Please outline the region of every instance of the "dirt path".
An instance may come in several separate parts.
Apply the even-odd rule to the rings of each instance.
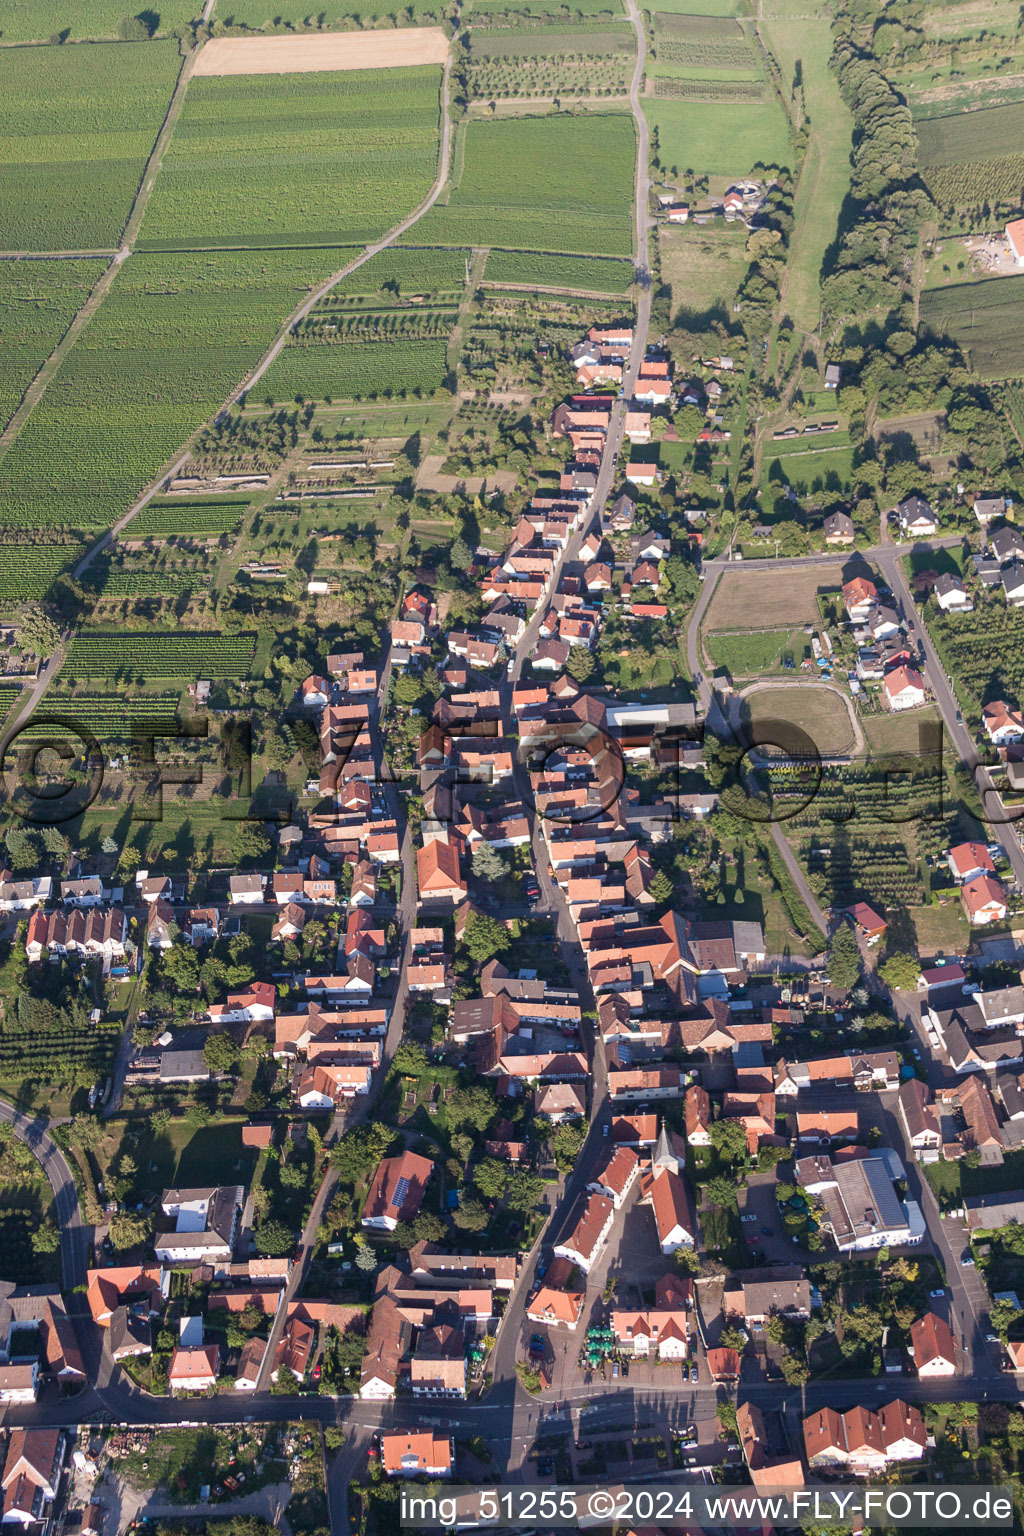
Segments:
[[[0,436],[0,459],[4,455],[44,393],[63,360],[91,319],[109,290],[123,261],[128,257],[139,230],[152,187],[181,109],[187,84],[193,71],[196,55],[194,51],[183,60],[171,100],[145,169],[123,233],[120,248],[112,254],[110,262],[57,345],[43,364],[26,390],[21,402]]]
[[[456,322],[449,337],[446,350],[446,368],[449,373],[455,374],[461,353],[464,324],[476,290],[480,286],[489,252],[488,248],[473,248],[466,284],[458,307]]]
[[[624,294],[592,290],[581,290],[576,288],[529,284],[492,282],[484,280],[479,286],[487,290],[500,291],[537,293],[573,297],[584,299],[596,299],[614,301],[624,300]]]

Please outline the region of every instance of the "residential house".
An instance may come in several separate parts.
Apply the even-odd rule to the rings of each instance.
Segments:
[[[1007,503],[1004,497],[993,495],[979,495],[975,494],[971,503],[973,511],[979,523],[983,528],[987,528],[994,521],[1006,515]]]
[[[229,1263],[232,1257],[244,1200],[244,1188],[238,1186],[214,1186],[165,1190],[160,1201],[163,1217],[174,1218],[172,1230],[158,1231],[153,1240],[153,1249],[157,1259],[166,1264],[193,1263]]]
[[[39,1526],[47,1532],[60,1484],[65,1457],[66,1441],[64,1431],[58,1427],[46,1428],[13,1428],[10,1433],[0,1486],[3,1490],[2,1525]]]
[[[678,1361],[686,1358],[689,1348],[689,1311],[692,1305],[692,1283],[688,1278],[665,1274],[656,1281],[654,1306],[640,1310],[613,1310],[610,1317],[610,1325],[620,1351],[636,1358],[655,1356],[661,1361]]]
[[[1017,607],[1024,606],[1024,562],[1015,561],[1003,567],[1001,574],[1001,582],[1005,598],[1008,606]]]
[[[1006,918],[1008,910],[1003,887],[999,881],[990,875],[984,874],[966,882],[961,888],[961,897],[968,920],[972,927],[983,926],[1002,921]]]
[[[264,888],[267,876],[259,873],[232,875],[229,880],[229,902],[234,905],[258,905],[264,902]]]
[[[394,1231],[399,1221],[412,1221],[418,1213],[426,1188],[433,1171],[433,1163],[428,1159],[406,1150],[397,1156],[381,1160],[374,1174],[365,1204],[361,1224],[371,1230]]]
[[[982,875],[995,876],[995,866],[986,844],[979,842],[967,842],[951,848],[947,856],[947,862],[955,883],[961,885]],[[957,979],[950,976],[949,980]]]
[[[611,1200],[616,1211],[622,1207],[640,1172],[640,1159],[632,1149],[626,1146],[609,1147],[599,1163],[586,1189],[605,1195]]]
[[[900,1118],[909,1144],[922,1161],[934,1160],[942,1141],[940,1125],[926,1085],[915,1077],[901,1084],[898,1095],[898,1106]]]
[[[415,1431],[407,1433],[382,1434],[380,1445],[382,1466],[387,1477],[408,1477],[425,1476],[431,1478],[451,1479],[454,1468],[454,1445],[451,1437],[428,1431]]]
[[[922,1458],[927,1444],[927,1434],[921,1412],[917,1407],[897,1400],[885,1405],[876,1413],[864,1407],[856,1407],[843,1414],[832,1408],[821,1408],[803,1420],[805,1451],[808,1465],[812,1472],[820,1470],[845,1470],[857,1476],[877,1475],[894,1463]]]
[[[179,1345],[174,1349],[168,1372],[169,1391],[173,1394],[180,1392],[209,1391],[215,1388],[219,1370],[219,1347],[215,1344],[192,1346]]]
[[[920,706],[926,702],[927,694],[921,674],[915,669],[901,664],[883,678],[883,691],[888,708],[894,712],[898,712]]]
[[[873,581],[865,577],[858,576],[843,584],[842,593],[849,619],[855,623],[864,623],[878,600],[877,589]]]
[[[935,582],[932,591],[938,607],[944,612],[965,613],[972,612],[974,607],[973,601],[961,579],[949,573],[942,573]]]
[[[853,543],[855,538],[855,527],[852,519],[848,514],[841,511],[836,511],[825,517],[824,524],[824,540],[826,545],[832,547],[847,547]]]
[[[911,1349],[918,1378],[925,1378],[956,1375],[957,1363],[954,1337],[948,1322],[933,1312],[927,1312],[911,1325]]]
[[[1024,740],[1024,717],[1020,710],[1003,700],[994,700],[983,707],[981,716],[983,729],[993,745],[999,746]]]
[[[614,1203],[605,1195],[591,1192],[588,1196],[581,1212],[573,1227],[553,1249],[554,1254],[568,1259],[587,1273],[597,1259],[612,1227],[615,1211]]]
[[[420,903],[437,902],[456,905],[465,900],[468,894],[468,886],[460,872],[459,847],[457,842],[436,838],[427,843],[417,851],[417,880]]]
[[[998,561],[1001,566],[1010,563],[1016,563],[1024,559],[1024,537],[1015,527],[1006,526],[998,529],[990,535],[989,546],[992,557]]]
[[[898,509],[898,521],[901,534],[906,538],[925,538],[934,536],[938,529],[938,520],[930,503],[918,495],[911,495],[900,502]]]
[[[797,1320],[805,1320],[810,1317],[811,1301],[810,1284],[800,1266],[770,1265],[761,1270],[735,1272],[726,1278],[722,1307],[726,1316],[757,1329],[763,1328],[770,1316],[777,1315]]]

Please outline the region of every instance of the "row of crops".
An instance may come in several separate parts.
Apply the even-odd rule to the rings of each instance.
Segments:
[[[654,84],[654,96],[659,99],[671,99],[717,103],[758,103],[765,99],[765,84],[760,80],[719,80],[697,77],[656,77]]]
[[[146,537],[163,538],[182,536],[218,536],[232,531],[248,509],[250,501],[218,496],[217,500],[181,499],[170,501],[160,501],[155,499],[147,504],[128,526],[125,536],[133,539]]]
[[[430,339],[448,335],[456,320],[457,310],[455,306],[427,310],[365,311],[322,309],[318,306],[296,329],[294,334],[299,341],[340,341],[399,342],[416,339]]]
[[[976,607],[968,628],[958,627],[953,617],[937,612],[929,616],[929,630],[948,674],[953,680],[965,709],[977,719],[983,704],[1002,697],[1016,706],[1024,697],[1024,610],[1008,607],[1001,597],[989,597]]]
[[[272,399],[369,399],[429,394],[443,383],[446,369],[447,334],[433,339],[406,339],[376,342],[315,340],[309,344],[293,343],[283,349],[261,382]]]
[[[66,664],[66,673],[74,678],[101,677],[112,679],[188,678],[227,679],[247,676],[255,650],[256,637],[252,633],[232,635],[204,632],[185,632],[176,634],[78,634],[69,643]]]
[[[45,596],[57,575],[75,563],[84,552],[84,544],[37,543],[33,544],[0,544],[0,599],[9,600],[41,599]]]
[[[56,1023],[44,1032],[31,1028],[23,1028],[7,1020],[0,1031],[0,1080],[9,1081],[32,1079],[84,1085],[96,1082],[109,1073],[120,1036],[117,1025],[100,1024],[83,1031],[76,1023]]]

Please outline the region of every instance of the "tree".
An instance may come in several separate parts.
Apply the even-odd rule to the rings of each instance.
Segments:
[[[921,965],[915,955],[905,952],[897,952],[888,956],[878,967],[878,973],[887,986],[896,990],[913,991],[916,987]]]
[[[785,1381],[792,1386],[802,1385],[807,1382],[810,1373],[806,1362],[791,1352],[787,1352],[784,1356],[781,1363],[781,1370]]]
[[[230,1073],[237,1069],[239,1061],[239,1051],[236,1043],[231,1036],[223,1032],[210,1034],[204,1043],[203,1049],[205,1061],[212,1071]]]
[[[118,870],[124,880],[129,881],[133,879],[141,863],[141,852],[134,844],[128,844],[122,850],[118,860]]]
[[[504,1195],[509,1183],[509,1169],[505,1163],[495,1158],[487,1158],[479,1163],[473,1173],[473,1181],[479,1191],[486,1199],[495,1200],[499,1199]]]
[[[295,1245],[295,1236],[291,1229],[278,1219],[264,1222],[256,1228],[255,1236],[257,1249],[261,1256],[279,1257],[291,1252]]]
[[[573,679],[580,683],[585,683],[594,671],[595,661],[593,654],[586,645],[573,645],[570,650],[566,665],[566,670]]]
[[[538,1206],[545,1189],[545,1183],[539,1176],[526,1169],[518,1169],[512,1175],[505,1197],[505,1202],[509,1209],[521,1216]]]
[[[720,1343],[723,1347],[742,1352],[746,1346],[747,1340],[745,1333],[739,1327],[728,1327],[722,1330],[720,1337]]]
[[[121,22],[118,29],[120,38],[125,41],[146,41],[152,37],[154,28],[148,21],[145,12],[138,15],[125,17]]]
[[[747,1142],[746,1131],[742,1121],[737,1119],[725,1118],[712,1123],[709,1132],[712,1144],[720,1157],[732,1161],[742,1157],[747,1152]]]
[[[674,894],[675,886],[670,876],[663,870],[659,870],[654,873],[649,886],[649,894],[656,903],[668,902]]]
[[[413,1077],[417,1077],[426,1071],[428,1065],[426,1055],[422,1048],[414,1042],[409,1041],[398,1044],[393,1057],[393,1065],[397,1072]]]
[[[472,855],[472,869],[476,878],[493,882],[501,879],[507,874],[508,866],[506,862],[490,843],[480,840],[474,847]]]
[[[462,1230],[477,1232],[483,1231],[487,1227],[489,1219],[488,1212],[481,1202],[470,1197],[460,1201],[459,1205],[454,1210],[452,1215],[455,1226]]]
[[[1001,1300],[991,1303],[990,1314],[992,1330],[1005,1342],[1010,1328],[1016,1324],[1024,1314],[1010,1302],[1005,1300]]]
[[[856,985],[861,972],[861,958],[856,934],[851,924],[844,921],[838,926],[833,935],[826,962],[826,973],[832,985],[845,993]]]
[[[464,932],[462,942],[471,957],[481,966],[508,949],[511,939],[508,929],[497,919],[483,913],[472,915],[467,922]]]
[[[586,1139],[586,1126],[579,1124],[563,1122],[554,1129],[549,1144],[557,1166],[562,1174],[571,1171]]]
[[[41,608],[34,608],[27,612],[18,627],[18,641],[22,649],[41,658],[48,658],[54,654],[60,643],[60,630],[56,623]]]
[[[38,1255],[46,1255],[56,1253],[60,1246],[60,1232],[52,1222],[45,1222],[34,1231],[31,1238],[31,1245],[34,1253]]]
[[[373,1249],[367,1246],[359,1249],[356,1254],[355,1265],[362,1273],[373,1273],[377,1267],[377,1258]]]
[[[377,1122],[369,1125],[354,1127],[345,1133],[331,1151],[331,1162],[343,1182],[355,1184],[367,1173],[371,1172],[388,1152],[395,1138],[395,1132],[387,1125]]]
[[[164,977],[174,985],[179,992],[194,992],[198,989],[200,971],[198,958],[194,949],[189,945],[175,943],[164,954],[162,960],[162,969]]]
[[[731,1179],[723,1175],[718,1175],[708,1181],[705,1187],[706,1197],[710,1204],[716,1207],[727,1210],[737,1210],[737,1193],[735,1184]]]
[[[720,1434],[723,1438],[738,1437],[738,1426],[736,1405],[728,1401],[717,1403],[715,1412],[720,1424]]]
[[[270,837],[260,823],[251,821],[243,821],[236,836],[236,840],[241,853],[247,857],[257,859],[266,856],[270,850]]]
[[[148,1239],[151,1229],[151,1220],[133,1213],[127,1212],[113,1216],[109,1230],[110,1241],[117,1252],[123,1253],[140,1245]]]

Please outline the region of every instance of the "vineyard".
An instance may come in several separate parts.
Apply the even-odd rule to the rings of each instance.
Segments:
[[[166,568],[144,567],[101,556],[85,572],[83,583],[103,598],[136,597],[173,597],[191,592],[198,583],[206,584],[208,576],[197,568],[194,560],[190,567]]]
[[[628,255],[632,249],[631,198],[636,149],[633,119],[623,114],[591,114],[577,117],[558,114],[492,121],[470,120],[464,126],[464,166],[447,205],[434,207],[416,226],[417,239],[432,238],[444,243],[550,250],[557,246],[600,255]]]
[[[230,635],[215,633],[185,631],[177,634],[130,634],[108,635],[78,634],[69,643],[66,664],[67,675],[75,677],[99,677],[118,680],[165,678],[198,679],[226,679],[247,677],[255,649],[255,634]]]
[[[988,209],[1003,207],[1009,212],[1016,210],[1024,199],[1024,154],[1011,154],[988,160],[922,167],[922,178],[937,205],[949,214],[960,213],[974,217],[983,222],[988,222]]]
[[[996,159],[1001,158],[1014,143],[1020,144],[1024,135],[1024,102],[1010,105],[918,120],[916,126],[919,143],[919,160],[923,169]]]
[[[765,86],[761,80],[721,80],[693,77],[657,77],[654,83],[654,96],[659,99],[696,101],[723,104],[736,103],[745,104],[761,102],[765,97]]]
[[[973,368],[982,378],[995,379],[1020,375],[1024,369],[1022,354],[1024,346],[1024,277],[1015,276],[923,292],[921,299],[921,321],[935,331],[952,337],[969,356]]]
[[[181,63],[177,43],[169,40],[134,45],[104,44],[86,47],[3,48],[0,52],[0,205],[3,209],[3,248],[36,251],[100,249],[116,246],[173,91]]]
[[[60,339],[105,266],[99,261],[70,261],[56,260],[27,263],[0,262],[0,431],[4,427],[43,362]]]
[[[136,696],[118,696],[83,693],[74,695],[52,694],[38,713],[43,723],[37,725],[34,716],[18,739],[52,735],[56,727],[44,724],[46,717],[59,715],[91,733],[101,743],[129,740],[133,726],[143,723],[147,725],[164,723],[172,732],[176,723],[179,698],[177,693]]]
[[[69,354],[0,464],[0,525],[26,528],[52,526],[83,528],[110,525],[200,423],[214,414],[276,334],[282,319],[304,293],[331,272],[337,253],[313,250],[259,254],[240,252],[135,257],[125,263],[78,345]],[[169,534],[187,531],[168,522]]]
[[[658,62],[685,64],[688,68],[731,69],[753,69],[758,67],[757,56],[741,26],[734,18],[710,16],[657,13],[654,19],[654,54]]]
[[[126,14],[123,0],[8,0],[3,12],[3,39],[5,43],[45,40],[66,29],[74,39],[112,39],[117,37]],[[160,6],[159,29],[161,34],[169,34],[175,27],[186,26],[198,12],[190,0],[170,0]]]
[[[457,308],[357,310],[340,308],[334,304],[318,304],[292,333],[300,344],[365,342],[374,343],[447,338],[457,318]]]
[[[390,247],[376,255],[335,286],[317,308],[326,309],[332,303],[350,303],[353,296],[364,296],[376,301],[386,297],[460,295],[465,285],[465,263],[472,254],[470,250]]]
[[[239,501],[229,497],[218,497],[215,501],[189,500],[180,499],[169,501],[152,500],[134,517],[121,536],[131,539],[148,537],[159,538],[201,536],[218,536],[233,530],[250,505],[248,500]]]
[[[954,618],[937,611],[929,616],[929,629],[949,675],[953,680],[965,710],[977,719],[983,705],[1001,697],[1016,705],[1024,698],[1024,610],[1007,607],[1001,597],[990,597],[975,608],[969,629],[958,628]]]
[[[13,686],[0,685],[0,720],[5,719],[16,702],[20,698],[21,688]]]
[[[895,777],[879,766],[825,768],[811,804],[784,824],[788,838],[798,846],[799,856],[811,875],[823,883],[823,903],[846,906],[860,899],[886,907],[921,905],[927,891],[919,857],[923,853],[932,853],[947,845],[944,812],[945,779],[940,773],[923,768]],[[772,791],[783,816],[787,794],[806,798],[806,777],[791,769],[771,772]]]
[[[85,546],[79,543],[69,544],[0,544],[0,599],[17,601],[44,598],[57,574],[71,566],[84,552]]]
[[[54,1023],[45,1031],[20,1026],[11,1018],[6,1018],[0,1028],[0,1083],[9,1084],[31,1080],[72,1085],[91,1085],[101,1080],[110,1072],[121,1031],[116,1025],[102,1023],[83,1029],[69,1018],[66,1023]]]
[[[145,241],[191,237],[201,242],[258,236],[270,244],[286,244],[297,235],[357,243],[370,241],[407,215],[426,194],[436,173],[440,71],[434,66],[388,71],[352,71],[339,75],[325,74],[206,77],[192,80],[143,222]]]
[[[529,252],[493,250],[488,255],[485,271],[485,280],[493,283],[532,284],[541,287],[561,287],[573,290],[613,293],[626,293],[633,282],[634,270],[631,261],[611,258],[562,256]]]
[[[549,99],[557,97],[576,98],[621,95],[627,90],[633,66],[629,58],[617,54],[604,58],[586,55],[554,58],[533,57],[528,59],[490,58],[471,62],[467,77],[469,98],[480,101],[504,97]]]
[[[438,337],[418,339],[390,339],[385,332],[379,342],[319,339],[304,343],[293,343],[282,350],[262,381],[271,399],[370,399],[429,394],[442,384],[445,373],[448,330]]]

